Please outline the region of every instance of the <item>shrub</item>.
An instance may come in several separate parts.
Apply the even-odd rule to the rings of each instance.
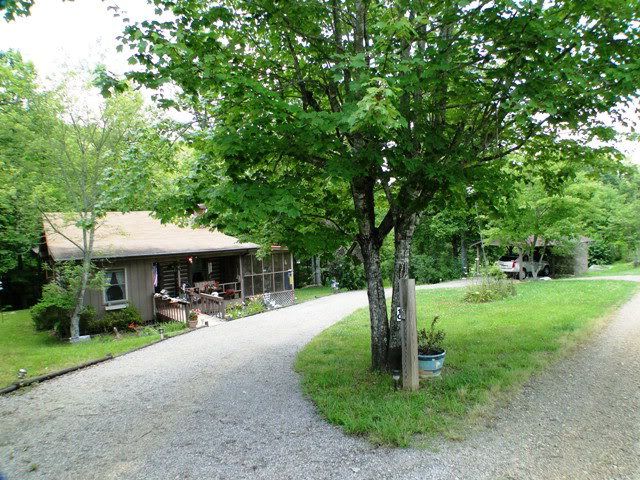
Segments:
[[[326,272],[329,279],[335,279],[338,283],[340,288],[344,288],[348,290],[358,290],[366,287],[366,282],[363,265],[357,262],[354,258],[348,255],[341,255],[327,265]]]
[[[597,237],[592,239],[589,245],[589,264],[597,264],[606,265],[611,264],[621,259],[623,255],[619,245],[609,242]]]
[[[264,303],[264,299],[262,295],[257,295],[252,297],[251,297],[243,304],[237,304],[227,307],[226,311],[226,315],[232,319],[235,319],[264,312],[266,311],[266,307]]]
[[[72,262],[68,262],[56,266],[54,281],[44,286],[41,299],[30,311],[36,330],[40,331],[53,330],[58,337],[65,338],[70,337],[70,329],[71,317],[76,304],[76,297],[79,288],[82,271],[82,267]],[[92,307],[86,305],[80,313],[80,334],[87,333],[88,325],[94,321],[95,311]],[[102,284],[103,279],[93,267],[87,287],[88,289],[99,288]]]
[[[95,320],[96,312],[94,306],[87,305],[80,314],[79,319],[79,325],[80,335],[89,334],[89,325]],[[62,338],[67,338],[71,336],[70,327],[71,320],[70,317],[70,312],[67,316],[63,317],[54,325],[53,329],[57,337]]]
[[[470,303],[485,303],[506,298],[516,294],[516,290],[513,281],[507,279],[503,272],[495,265],[485,270],[475,279],[473,283],[466,288],[464,299]]]
[[[448,254],[446,255],[434,256],[427,254],[416,254],[411,256],[410,265],[410,270],[412,277],[416,279],[416,282],[421,284],[426,283],[437,283],[443,281],[460,278],[462,274],[462,269],[459,260]]]
[[[73,310],[74,306],[74,299],[66,290],[56,283],[49,283],[43,287],[43,292],[41,300],[31,308],[30,313],[36,330],[41,331],[52,330],[57,323],[68,317]]]
[[[125,308],[108,312],[100,319],[95,319],[88,325],[88,329],[91,334],[106,333],[112,333],[115,326],[120,332],[128,331],[130,324],[139,325],[143,323],[141,315],[135,307],[131,306],[124,307]]]
[[[31,308],[30,312],[36,331],[43,331],[53,330],[58,338],[68,338],[70,335],[70,329],[71,317],[75,304],[75,300],[68,290],[55,283],[49,283],[43,289],[43,295],[39,303]],[[88,325],[94,321],[96,312],[92,306],[85,306],[83,310],[80,314],[80,334],[85,334],[88,330]]]

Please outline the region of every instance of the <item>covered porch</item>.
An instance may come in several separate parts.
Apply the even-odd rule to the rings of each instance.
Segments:
[[[258,257],[255,252],[244,252],[240,254],[212,255],[195,255],[179,258],[164,259],[154,263],[154,315],[160,320],[187,321],[191,310],[198,309],[202,314],[225,319],[227,309],[230,305],[243,303],[246,298],[259,299],[264,302],[266,308],[271,309],[294,304],[293,265],[292,254],[285,249],[274,247],[272,253],[262,258]]]

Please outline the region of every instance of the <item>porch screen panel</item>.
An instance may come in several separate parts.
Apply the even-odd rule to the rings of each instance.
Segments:
[[[283,260],[283,271],[291,270],[292,269],[291,260],[291,255],[288,253],[284,254],[282,254]]]
[[[252,265],[253,275],[257,275],[262,273],[262,261],[258,259],[255,255],[251,255],[252,259]]]
[[[263,293],[264,292],[263,287],[263,275],[254,275],[253,279],[254,287],[254,295],[258,295]]]
[[[264,292],[273,292],[274,290],[273,279],[273,275],[272,273],[268,273],[263,276],[263,286]]]
[[[252,276],[245,276],[244,281],[245,295],[248,296],[253,296],[254,294],[253,283]]]
[[[276,253],[273,255],[274,271],[279,272],[283,271],[284,270],[283,265],[283,254],[281,253]]]
[[[243,258],[243,273],[245,285],[245,292],[248,296],[292,290],[291,270],[292,266],[291,257],[289,253],[276,252],[271,255],[267,256],[262,259],[258,259],[255,255],[249,255]]]
[[[284,289],[283,272],[279,272],[274,274],[275,281],[274,290],[275,292],[279,291],[283,291]]]

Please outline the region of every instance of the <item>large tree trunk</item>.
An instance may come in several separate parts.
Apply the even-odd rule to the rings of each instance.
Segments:
[[[400,280],[409,278],[409,273],[411,246],[417,222],[417,215],[413,214],[406,216],[398,215],[394,223],[394,240],[395,252],[394,259],[392,299],[390,329],[389,348],[389,358],[391,369],[401,369],[401,327],[396,318],[397,309],[400,305]]]
[[[388,353],[387,348],[389,336],[389,325],[387,311],[386,301],[380,265],[380,248],[372,241],[365,239],[359,242],[364,262],[364,266],[367,283],[367,290],[369,307],[371,334],[371,345],[372,369],[381,371],[388,369]]]
[[[384,290],[380,265],[380,251],[382,244],[382,239],[375,223],[375,213],[374,190],[375,180],[371,177],[362,177],[354,180],[352,184],[352,193],[359,226],[359,232],[357,239],[362,254],[367,284],[371,331],[371,346],[372,368],[376,370],[388,370],[388,354],[387,350],[389,335],[389,328],[385,294]]]

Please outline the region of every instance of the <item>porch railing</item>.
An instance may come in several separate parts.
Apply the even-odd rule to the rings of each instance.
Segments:
[[[200,282],[195,282],[193,286],[198,292],[208,293],[214,290],[217,291],[220,295],[225,296],[229,298],[239,298],[241,294],[241,286],[240,282],[217,283],[213,281],[204,281]]]
[[[190,308],[190,303],[183,300],[174,301],[176,299],[164,299],[161,297],[154,297],[155,314],[158,321],[176,321],[186,323],[188,320]]]
[[[201,313],[219,318],[224,319],[226,314],[226,302],[223,297],[202,293],[194,293],[189,295],[190,301],[190,309],[199,309]]]

